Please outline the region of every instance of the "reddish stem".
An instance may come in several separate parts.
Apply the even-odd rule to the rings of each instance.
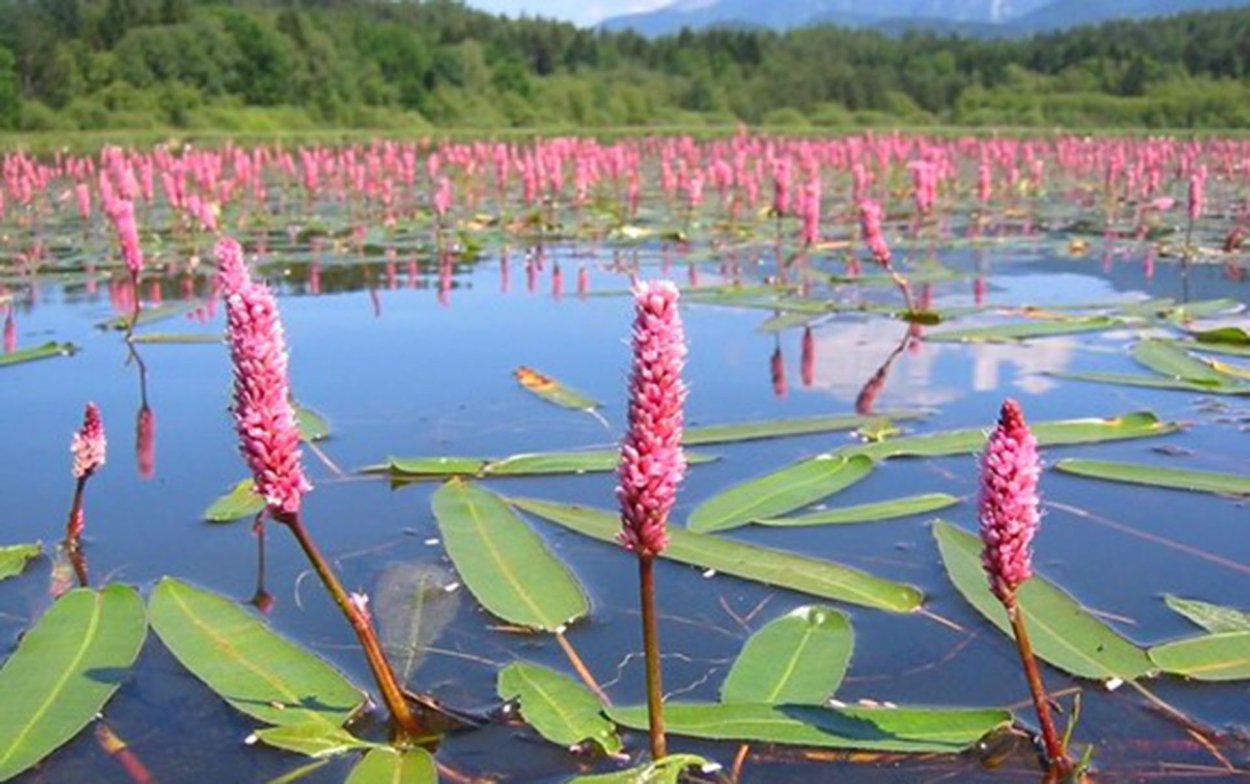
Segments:
[[[654,555],[639,555],[640,592],[646,674],[646,680],[651,754],[654,762],[668,756],[664,731],[660,652],[654,578]]]
[[[81,534],[84,528],[83,500],[86,481],[92,473],[88,472],[77,479],[67,522],[64,545],[80,585],[86,588],[89,584],[89,578],[85,559],[81,550]]]
[[[1044,745],[1049,764],[1061,774],[1066,774],[1072,770],[1072,763],[1054,723],[1037,661],[1033,651],[1023,615],[1013,594],[1004,600],[1037,715]]]
[[[324,557],[304,525],[299,513],[291,514],[275,514],[274,519],[283,524],[291,531],[330,594],[351,625],[358,638],[390,714],[394,740],[402,744],[414,742],[428,735],[406,700],[401,686],[385,655],[369,617],[354,604],[329,563]]]

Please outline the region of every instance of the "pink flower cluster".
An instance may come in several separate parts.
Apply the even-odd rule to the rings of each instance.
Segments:
[[[274,295],[267,285],[231,271],[223,275],[226,297],[228,339],[234,372],[233,412],[240,441],[240,449],[253,475],[257,490],[266,501],[271,512],[280,519],[299,512],[303,493],[312,488],[302,471],[299,429],[290,399],[287,352],[283,329]],[[236,243],[227,237],[217,245],[218,263],[233,264]]]
[[[617,494],[621,507],[623,529],[618,540],[625,546],[642,556],[652,556],[662,551],[667,543],[667,517],[675,501],[677,487],[684,475],[686,462],[682,448],[683,406],[687,391],[681,376],[687,350],[678,307],[679,290],[672,282],[640,282],[634,287],[635,314],[627,433],[621,445]]]
[[[73,476],[78,479],[86,478],[105,463],[107,451],[107,441],[99,409],[94,402],[88,402],[85,407],[83,423],[80,429],[74,433],[71,442],[71,451],[73,459],[72,468]]]
[[[988,574],[991,590],[1005,603],[1011,601],[1018,587],[1031,576],[1031,544],[1040,524],[1039,500],[1037,489],[1041,468],[1036,439],[1029,429],[1018,402],[1008,399],[1002,406],[999,422],[989,437],[981,462],[979,505],[980,534],[984,544],[983,563]]]
[[[884,211],[879,203],[871,199],[864,199],[859,202],[859,209],[862,237],[876,261],[883,266],[888,268],[891,261],[891,251],[884,237],[882,226]]]

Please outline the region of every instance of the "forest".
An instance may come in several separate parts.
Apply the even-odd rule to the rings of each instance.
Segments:
[[[1015,40],[985,40],[914,31],[900,36],[828,26],[781,32],[750,29],[714,29],[651,39],[630,32],[610,33],[539,18],[508,19],[474,10],[455,0],[384,2],[360,0],[0,0],[0,128],[21,131],[194,129],[265,133],[345,129],[603,129],[633,127],[731,127],[741,123],[784,129],[951,126],[1061,128],[1227,129],[1250,126],[1250,10],[1190,14],[1142,22],[1120,22]]]

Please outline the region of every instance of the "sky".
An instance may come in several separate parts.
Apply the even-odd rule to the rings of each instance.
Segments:
[[[650,10],[668,4],[672,0],[468,0],[467,4],[490,12],[517,15],[521,13],[559,18],[584,25],[593,24],[607,17]]]

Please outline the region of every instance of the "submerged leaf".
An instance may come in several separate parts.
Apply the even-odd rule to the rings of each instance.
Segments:
[[[884,521],[936,511],[958,503],[960,498],[942,493],[933,493],[913,496],[885,501],[824,510],[804,515],[758,520],[758,524],[773,527],[796,527],[837,524],[852,524]]]
[[[736,485],[702,502],[691,513],[687,522],[688,530],[704,533],[732,529],[756,520],[773,518],[815,502],[840,491],[866,477],[873,469],[873,460],[861,454],[837,455],[826,454],[797,463],[779,471]]]
[[[1153,647],[1149,651],[1150,658],[1159,668],[1169,673],[1203,681],[1229,681],[1250,679],[1250,631],[1237,631],[1193,637]]]
[[[659,557],[823,598],[893,612],[910,612],[920,608],[924,595],[914,587],[884,579],[838,564],[809,557],[670,527],[668,545]],[[526,498],[510,497],[509,503],[529,513],[604,542],[616,543],[621,524],[616,514],[604,510]]]
[[[436,784],[439,780],[436,763],[432,755],[424,749],[416,747],[400,751],[392,749],[376,749],[369,751],[361,761],[351,770],[345,784]]]
[[[573,678],[546,667],[522,661],[513,661],[499,672],[497,686],[498,696],[504,700],[519,700],[522,716],[544,738],[567,749],[588,740],[594,741],[608,754],[618,754],[623,748],[613,724],[602,716],[602,704],[595,696]]]
[[[798,608],[766,625],[749,638],[734,663],[721,688],[722,702],[776,704],[823,704],[836,690],[844,678],[854,645],[854,635],[849,619],[834,608],[812,605]]]
[[[208,521],[222,523],[256,515],[265,509],[265,500],[256,492],[254,480],[249,478],[240,481],[227,493],[215,500],[203,513],[203,518]]]
[[[556,631],[589,612],[589,602],[580,584],[567,566],[552,554],[539,536],[496,495],[475,485],[453,478],[434,492],[432,505],[444,545],[458,572],[474,596],[488,611],[510,623],[544,631]]]
[[[328,438],[330,434],[330,427],[328,421],[319,413],[303,406],[296,404],[294,408],[301,439],[306,442],[317,442]]]
[[[1144,651],[1096,618],[1058,587],[1039,576],[1034,576],[1020,587],[1017,594],[1020,610],[1025,617],[1035,653],[1043,660],[1075,676],[1098,680],[1134,680],[1150,674],[1154,668]],[[940,521],[933,528],[948,576],[965,599],[984,617],[1009,636],[1012,632],[1010,622],[1000,602],[991,592],[981,559],[983,545],[978,537]]]
[[[40,555],[42,551],[42,545],[38,543],[0,547],[0,581],[20,574],[29,562]]]
[[[848,707],[830,708],[811,706],[740,703],[669,703],[665,704],[665,728],[672,734],[714,740],[754,741],[814,747],[909,753],[959,753],[991,732],[1010,723],[1013,717],[1009,712],[995,709],[887,708]],[[647,729],[647,710],[645,706],[608,707],[609,718],[632,729]]]
[[[1214,633],[1237,632],[1250,632],[1250,613],[1233,608],[1179,597],[1167,593],[1164,598],[1167,606],[1209,632]]]
[[[1055,467],[1061,471],[1095,479],[1166,488],[1222,494],[1250,495],[1250,476],[1126,462],[1067,458],[1059,461]]]
[[[327,662],[273,631],[259,618],[227,598],[169,577],[161,578],[149,599],[149,614],[153,628],[171,653],[197,678],[239,711],[266,723],[282,726],[315,724],[328,728],[343,726],[364,704],[364,694]]]
[[[98,715],[136,659],[146,635],[146,622],[141,599],[132,587],[115,584],[98,591],[86,588],[74,589],[61,596],[24,636],[0,672],[0,781],[7,780],[28,769],[73,738]]]
[[[437,564],[417,563],[396,563],[388,566],[380,576],[372,602],[372,611],[378,622],[381,642],[401,681],[408,683],[423,661],[427,650],[454,618],[459,608],[461,593],[445,590],[454,580],[454,575],[447,569]]]

